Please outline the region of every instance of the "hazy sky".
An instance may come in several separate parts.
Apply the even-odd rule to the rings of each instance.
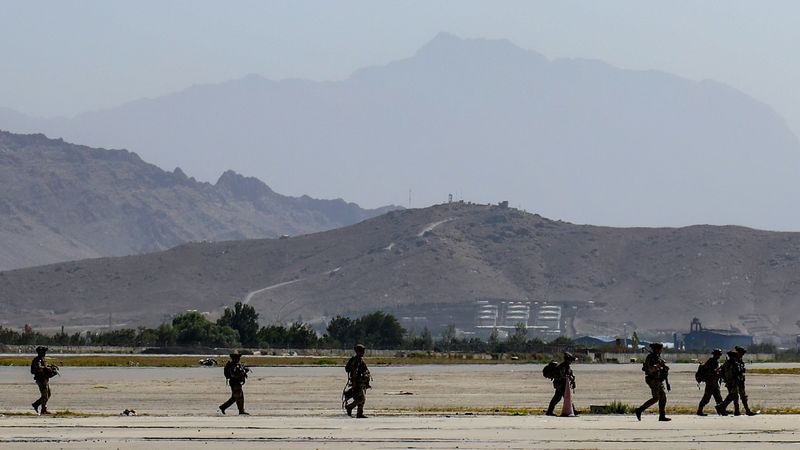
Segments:
[[[409,56],[442,30],[464,37],[506,38],[519,45],[551,57],[597,58],[624,68],[662,70],[697,80],[708,78],[722,81],[772,105],[785,118],[796,134],[800,134],[800,57],[796,47],[800,40],[800,2],[796,1],[592,1],[359,1],[113,1],[0,1],[0,106],[39,116],[67,115],[114,106],[134,99],[158,96],[196,84],[223,81],[254,73],[276,79],[296,77],[320,80],[344,79],[355,69]]]

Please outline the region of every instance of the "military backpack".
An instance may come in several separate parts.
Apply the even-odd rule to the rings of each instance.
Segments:
[[[708,367],[704,364],[700,364],[695,374],[695,379],[697,383],[706,382],[708,381],[709,377],[709,372]]]
[[[545,378],[551,379],[555,379],[558,375],[558,363],[552,361],[543,368],[542,373]]]

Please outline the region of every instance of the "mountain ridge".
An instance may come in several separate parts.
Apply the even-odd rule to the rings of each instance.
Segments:
[[[800,191],[793,168],[800,167],[800,142],[771,107],[720,82],[690,80],[660,71],[621,69],[600,61],[575,58],[548,58],[504,40],[463,39],[442,33],[409,58],[358,70],[345,80],[320,82],[292,79],[274,81],[255,75],[222,83],[196,86],[168,95],[61,120],[17,120],[0,113],[0,128],[4,120],[20,131],[41,131],[97,146],[130,148],[162,167],[181,167],[204,181],[218,178],[217,166],[253,173],[281,192],[343,197],[368,205],[405,202],[411,188],[415,206],[437,203],[457,192],[484,203],[497,198],[511,198],[514,205],[574,222],[621,226],[682,226],[694,223],[737,224],[763,229],[800,230],[800,213],[792,206]]]
[[[67,143],[62,139],[50,139],[42,134],[22,135],[0,131],[0,237],[3,253],[0,257],[0,268],[16,268],[60,261],[102,256],[119,256],[165,249],[189,241],[273,237],[318,231],[353,223],[384,212],[395,207],[366,210],[340,199],[319,200],[308,197],[288,197],[276,193],[260,180],[225,171],[214,184],[198,181],[186,175],[179,167],[170,172],[144,161],[135,153],[124,150],[105,150]]]
[[[735,328],[763,339],[779,339],[796,334],[800,285],[795,276],[800,266],[800,233],[762,231],[743,227],[698,225],[680,228],[618,228],[571,224],[510,208],[456,202],[419,209],[393,211],[347,227],[284,239],[188,243],[166,251],[136,256],[79,261],[0,273],[0,304],[7,313],[0,326],[15,326],[30,322],[42,327],[68,325],[76,327],[107,323],[110,314],[119,325],[154,325],[170,315],[193,309],[216,315],[235,301],[246,301],[257,309],[264,324],[305,320],[319,325],[337,314],[354,316],[379,309],[398,315],[407,328],[438,330],[452,322],[465,331],[474,327],[478,300],[546,302],[563,306],[566,333],[612,335],[635,329],[652,334],[686,330],[692,318],[699,317],[708,328]]]

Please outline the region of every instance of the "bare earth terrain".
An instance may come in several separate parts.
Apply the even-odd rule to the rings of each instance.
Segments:
[[[245,388],[249,417],[221,416],[215,408],[229,396],[220,368],[66,368],[52,382],[51,410],[79,413],[80,417],[44,417],[20,415],[34,412],[28,406],[38,394],[26,367],[0,367],[0,437],[0,445],[15,448],[216,448],[268,446],[284,448],[580,448],[756,448],[800,445],[800,421],[796,415],[763,414],[757,417],[705,417],[675,414],[672,423],[657,423],[654,408],[639,423],[630,415],[583,415],[578,418],[547,418],[537,408],[532,415],[509,415],[515,411],[543,407],[553,393],[549,382],[541,376],[541,365],[411,366],[373,367],[374,385],[367,398],[367,420],[348,419],[340,409],[340,395],[345,373],[340,367],[284,367],[256,368]],[[578,388],[574,398],[579,409],[616,400],[636,406],[649,396],[638,365],[577,365]],[[800,383],[795,375],[748,375],[749,394],[755,409],[790,408],[800,405]],[[694,408],[701,394],[693,380],[694,365],[675,365],[671,373],[670,406],[682,410]],[[125,408],[137,410],[138,417],[117,416]],[[762,364],[749,367],[797,367],[789,364]]]

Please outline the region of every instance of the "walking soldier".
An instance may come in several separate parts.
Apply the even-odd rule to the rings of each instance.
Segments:
[[[702,382],[705,383],[705,387],[703,396],[700,401],[697,412],[697,416],[708,416],[702,411],[713,396],[716,405],[722,402],[722,397],[720,391],[720,368],[719,359],[723,352],[719,349],[714,349],[710,358],[698,368],[695,376],[698,383]]]
[[[641,413],[654,404],[658,403],[659,413],[659,421],[670,421],[671,419],[666,416],[665,410],[667,398],[664,386],[666,383],[666,391],[670,390],[668,379],[668,374],[669,368],[666,364],[665,360],[660,357],[663,349],[663,344],[659,343],[651,343],[650,346],[652,350],[645,360],[642,369],[645,373],[645,381],[651,390],[652,397],[635,410],[636,419],[641,421]]]

